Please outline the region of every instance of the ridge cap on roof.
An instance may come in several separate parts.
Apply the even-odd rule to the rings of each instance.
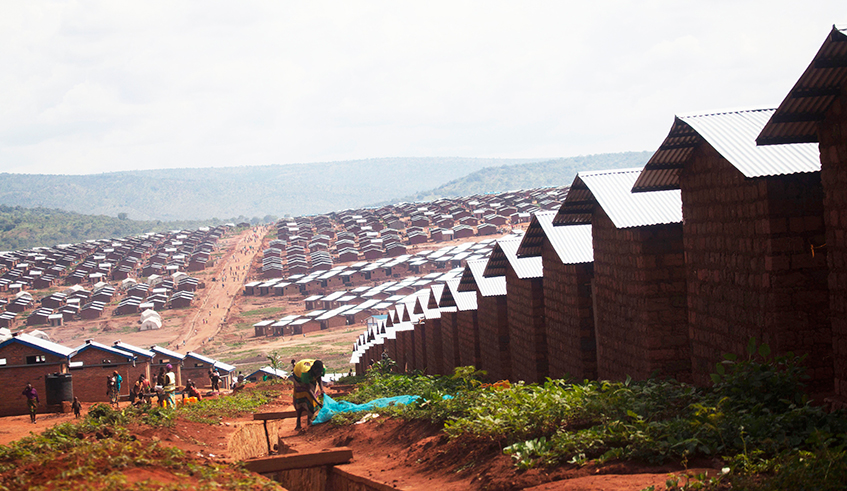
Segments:
[[[759,112],[776,111],[776,108],[748,107],[738,107],[734,108],[726,108],[689,112],[675,114],[675,117],[683,120],[686,119],[701,117],[710,117],[724,115]]]
[[[632,168],[612,169],[602,170],[588,171],[584,171],[578,172],[577,177],[582,176],[612,175],[613,174],[623,174],[637,172],[641,172],[643,169],[643,167],[634,167]]]

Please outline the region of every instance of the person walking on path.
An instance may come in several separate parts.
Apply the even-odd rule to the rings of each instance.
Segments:
[[[167,371],[165,374],[165,384],[163,388],[165,396],[165,406],[172,409],[175,408],[175,404],[176,378],[171,363],[166,366]]]
[[[36,413],[40,402],[39,397],[37,391],[31,384],[32,383],[28,383],[22,393],[27,399],[28,406],[32,423],[35,424],[36,422]]]
[[[293,396],[295,409],[297,418],[295,430],[301,430],[301,416],[305,412],[307,416],[307,424],[311,425],[312,418],[319,408],[322,407],[322,398],[324,390],[322,383],[322,378],[325,374],[326,370],[321,360],[306,359],[298,361],[293,369],[291,377],[294,383],[294,392]],[[318,394],[318,389],[320,389],[320,400]]]

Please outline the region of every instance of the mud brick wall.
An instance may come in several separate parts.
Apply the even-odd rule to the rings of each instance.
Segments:
[[[397,361],[397,342],[396,338],[394,339],[386,338],[384,346],[388,357],[396,363]]]
[[[415,355],[416,357],[415,338],[415,330],[405,330],[407,331],[402,331],[404,344],[403,343],[404,354],[405,370],[407,373],[415,370],[416,364]]]
[[[46,376],[55,372],[67,373],[67,358],[59,357],[16,343],[10,343],[0,351],[0,358],[6,358],[6,365],[0,368],[0,382],[8,392],[6,397],[0,398],[0,416],[19,415],[29,414],[29,411],[26,398],[21,394],[27,382],[31,383],[38,393],[40,401],[39,412],[44,412],[46,408]],[[34,354],[45,355],[45,363],[26,365],[26,357]]]
[[[422,320],[419,324],[415,325],[414,334],[414,369],[425,373],[427,363],[427,345],[426,332],[427,326]]]
[[[426,373],[431,375],[444,374],[443,369],[443,357],[442,324],[440,317],[435,319],[428,319],[425,321],[426,325],[425,333],[426,341]]]
[[[478,318],[481,364],[481,368],[487,372],[487,378],[493,381],[511,379],[511,363],[509,331],[507,313],[506,295],[498,296],[484,297],[477,292]]]
[[[513,380],[522,380],[528,383],[537,383],[542,381],[548,376],[547,343],[545,326],[543,278],[520,279],[511,267],[507,267],[506,277],[507,295],[507,309]]]
[[[103,363],[104,358],[116,361],[116,355],[96,349],[89,348],[72,357],[71,362],[82,362],[83,366],[70,369],[73,381],[74,396],[78,397],[82,402],[108,402],[109,398],[107,394],[107,377],[111,376],[116,369],[123,379],[120,391],[120,395],[127,395],[137,377],[135,373],[135,379],[131,378],[135,372],[131,373],[132,365],[122,360],[122,363]]]
[[[833,376],[827,276],[826,251],[821,249],[812,254],[812,245],[824,244],[823,195],[819,172],[747,179],[708,144],[701,144],[685,167],[680,177],[684,218],[684,238],[688,288],[688,314],[692,348],[692,366],[694,381],[701,385],[710,384],[709,376],[725,352],[746,356],[746,347],[751,337],[769,345],[774,353],[808,353],[809,385],[812,391],[831,390]]]
[[[443,311],[441,319],[442,353],[443,357],[442,364],[442,369],[445,374],[450,374],[454,373],[454,368],[460,365],[458,331],[458,311]]]
[[[824,121],[820,124],[818,130],[822,168],[821,173],[822,184],[824,191],[824,212],[826,231],[826,250],[829,269],[828,278],[834,364],[834,378],[835,392],[842,405],[847,404],[847,88],[831,105]]]
[[[628,375],[635,379],[645,379],[653,374],[685,381],[690,380],[690,353],[686,309],[686,287],[682,243],[682,225],[676,224],[617,229],[599,205],[593,215],[594,277],[594,296],[597,349],[598,377],[602,379],[622,380]]]
[[[199,360],[187,358],[184,361],[185,365],[181,369],[182,375],[183,383],[187,385],[188,380],[192,380],[198,388],[208,387],[211,388],[211,380],[209,376],[209,370],[213,368],[213,365],[210,365]]]
[[[594,267],[593,263],[581,264],[563,264],[556,253],[549,241],[545,239],[542,248],[542,256],[544,276],[544,304],[548,350],[549,374],[551,378],[562,378],[568,376],[577,381],[597,378],[597,358],[593,308],[591,292]]]
[[[139,378],[139,376],[143,374],[148,381],[150,380],[151,370],[150,363],[146,357],[143,361],[136,360],[136,365],[134,366],[130,365],[127,369],[127,375],[122,375],[124,379],[121,390],[122,394],[128,394],[131,389]],[[205,384],[211,385],[207,372],[205,380]],[[198,380],[198,386],[202,388],[203,384]]]
[[[479,369],[481,368],[480,339],[478,321],[478,310],[460,311],[457,315],[457,324],[459,344],[459,366],[473,366]]]
[[[398,373],[405,373],[407,360],[407,349],[405,345],[407,332],[405,331],[398,331],[395,333],[396,339],[396,348],[394,360],[395,360],[396,364],[394,371]]]

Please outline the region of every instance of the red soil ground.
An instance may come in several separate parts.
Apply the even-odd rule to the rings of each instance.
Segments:
[[[309,427],[303,432],[294,431],[294,421],[286,421],[278,436],[290,452],[306,453],[342,446],[353,448],[354,460],[343,467],[348,471],[400,489],[457,491],[464,490],[607,490],[611,491],[640,490],[652,485],[663,491],[668,474],[685,472],[679,465],[653,466],[631,463],[616,463],[599,466],[591,464],[583,467],[566,464],[551,469],[519,471],[495,442],[462,438],[451,441],[438,427],[427,422],[410,422],[383,417],[379,417],[360,424],[341,426],[329,423]],[[130,427],[131,431],[140,442],[157,441],[182,449],[194,458],[204,461],[229,461],[225,442],[238,421],[251,421],[253,416],[248,414],[216,425],[195,423],[179,419],[172,428]],[[4,444],[61,422],[71,420],[74,416],[65,414],[39,415],[37,425],[30,424],[26,416],[0,418],[0,443]],[[134,482],[153,479],[164,484],[182,482],[180,477],[171,475],[166,469],[153,468],[127,470],[127,476]],[[280,395],[274,402],[262,408],[260,412],[291,410],[290,384],[279,384]],[[688,473],[717,472],[714,465],[699,463],[697,468],[688,469]],[[249,384],[245,390],[251,390],[253,385]]]

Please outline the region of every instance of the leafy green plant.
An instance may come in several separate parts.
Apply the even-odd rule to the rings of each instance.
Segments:
[[[197,403],[177,408],[179,415],[190,421],[211,424],[218,424],[223,417],[231,417],[255,411],[259,406],[266,404],[277,396],[278,392],[266,390],[257,391],[238,392],[226,397],[221,397],[201,400]]]
[[[740,361],[735,354],[724,354],[724,360],[716,365],[716,372],[711,375],[714,385],[713,390],[717,396],[728,398],[730,407],[741,410],[778,412],[806,403],[808,399],[803,390],[804,386],[803,380],[809,379],[802,364],[806,356],[797,356],[790,352],[782,356],[772,357],[770,347],[766,344],[758,344],[755,338],[751,338],[747,347],[748,358]]]
[[[521,468],[565,462],[581,464],[594,460],[639,459],[657,463],[669,460],[681,461],[696,456],[747,458],[753,462],[785,454],[785,459],[800,452],[812,451],[816,440],[825,439],[825,449],[836,448],[847,441],[847,419],[844,412],[826,413],[822,408],[809,405],[802,392],[804,376],[801,357],[790,355],[772,357],[768,347],[751,340],[747,359],[740,361],[730,356],[720,363],[713,388],[703,389],[671,380],[569,382],[561,380],[547,380],[544,384],[493,386],[481,384],[473,367],[458,368],[452,376],[436,377],[418,374],[398,375],[373,369],[350,398],[354,403],[395,395],[419,395],[422,399],[398,412],[402,417],[425,419],[443,423],[445,433],[454,438],[464,435],[495,440],[505,446]],[[692,480],[679,489],[696,489],[706,481]]]

